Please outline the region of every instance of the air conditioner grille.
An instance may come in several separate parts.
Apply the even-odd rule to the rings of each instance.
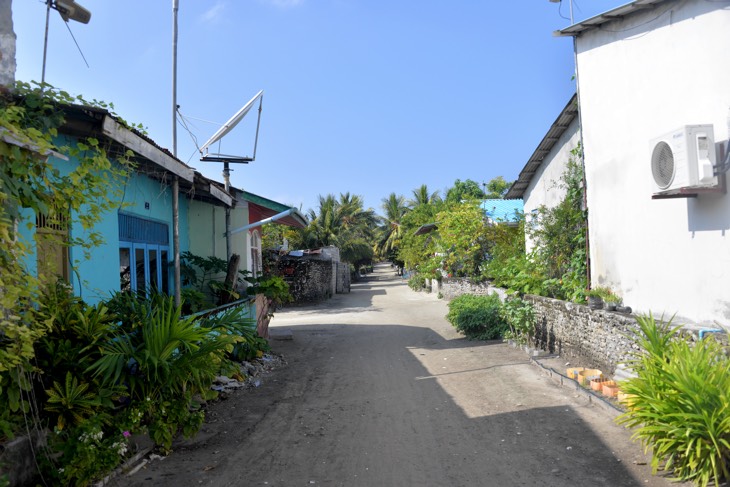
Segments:
[[[674,158],[671,148],[667,143],[662,141],[655,145],[652,155],[652,171],[654,179],[658,187],[665,189],[670,186],[674,178],[675,169]]]

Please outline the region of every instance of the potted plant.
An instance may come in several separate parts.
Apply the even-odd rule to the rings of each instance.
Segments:
[[[596,310],[603,308],[603,299],[600,293],[597,289],[592,289],[586,294],[589,308]]]
[[[599,309],[603,308],[610,311],[614,311],[621,302],[621,298],[608,287],[597,287],[592,289],[588,293],[589,306],[593,309]]]

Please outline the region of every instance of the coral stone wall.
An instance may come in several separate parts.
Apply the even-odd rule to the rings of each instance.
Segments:
[[[613,373],[618,363],[625,363],[631,353],[636,347],[630,339],[637,327],[634,316],[601,310],[592,310],[588,306],[537,296],[529,295],[524,298],[533,304],[537,320],[537,331],[534,344],[538,348],[564,356],[575,358],[609,373]]]
[[[625,363],[635,346],[630,338],[638,327],[633,316],[601,310],[593,310],[585,305],[532,295],[523,297],[533,304],[537,320],[537,328],[533,343],[535,347],[602,370],[607,373],[613,373],[619,363]],[[449,300],[463,294],[486,295],[496,293],[503,299],[507,296],[504,290],[485,283],[474,284],[467,279],[444,279],[441,288],[442,296]]]
[[[289,285],[291,294],[295,303],[317,302],[330,298],[334,293],[333,282],[336,278],[333,269],[336,264],[329,260],[315,260],[290,258],[279,260],[278,265],[278,270],[277,274],[282,276]]]
[[[497,293],[503,301],[507,293],[503,289],[492,286],[488,282],[474,283],[466,278],[451,278],[449,279],[443,279],[440,286],[440,291],[445,299],[450,300],[463,294],[485,295],[489,295],[493,293]]]

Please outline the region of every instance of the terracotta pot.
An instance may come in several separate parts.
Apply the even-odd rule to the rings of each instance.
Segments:
[[[619,390],[618,386],[615,381],[609,380],[603,383],[602,388],[602,392],[604,396],[611,397],[616,397]]]
[[[586,369],[583,367],[576,367],[572,368],[568,368],[567,371],[567,376],[571,379],[577,380],[578,378],[578,374],[581,370],[582,371]]]
[[[598,369],[584,369],[578,373],[578,381],[580,385],[588,386],[591,379],[602,378],[603,376],[602,372]]]
[[[603,384],[609,380],[602,377],[598,378],[595,378],[590,381],[590,386],[592,390],[599,392],[601,392],[603,387]]]

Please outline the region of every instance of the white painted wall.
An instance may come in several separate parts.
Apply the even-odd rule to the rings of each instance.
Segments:
[[[560,180],[565,170],[566,164],[571,156],[570,151],[577,147],[580,141],[578,116],[576,117],[545,158],[526,189],[523,196],[524,206],[524,212],[528,222],[534,210],[542,206],[553,207],[562,201],[565,195],[565,189],[560,187]],[[526,235],[526,248],[528,252],[533,248],[534,244]]]
[[[641,312],[676,314],[682,321],[730,323],[730,195],[692,199],[652,200],[653,182],[650,168],[651,150],[650,140],[681,126],[691,124],[713,124],[717,146],[728,140],[728,112],[730,106],[730,10],[725,3],[688,0],[683,2],[668,2],[657,9],[635,14],[621,21],[606,24],[600,29],[586,32],[577,39],[578,63],[586,172],[593,285],[609,286],[623,296],[626,304]]]

